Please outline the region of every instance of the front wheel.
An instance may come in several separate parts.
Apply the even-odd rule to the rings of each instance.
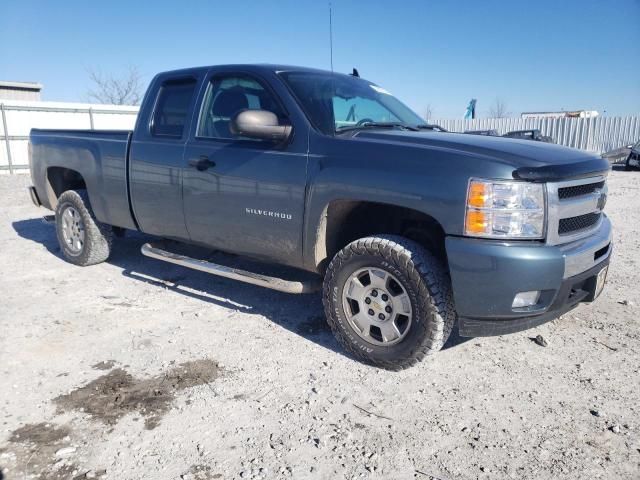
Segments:
[[[56,231],[61,250],[68,261],[76,265],[85,266],[101,263],[109,257],[111,249],[113,233],[111,227],[97,221],[91,209],[88,196],[85,190],[68,190],[60,195],[55,213],[56,221]]]
[[[428,355],[440,350],[450,335],[456,317],[449,277],[439,260],[418,244],[403,237],[388,235],[378,235],[357,240],[343,248],[332,260],[325,275],[323,297],[326,316],[336,338],[349,352],[368,363],[391,370],[400,370],[413,365]]]

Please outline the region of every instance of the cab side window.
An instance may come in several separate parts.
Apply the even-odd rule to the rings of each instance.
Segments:
[[[277,116],[280,122],[286,122],[286,117],[280,105],[269,91],[262,87],[260,83],[250,77],[244,76],[220,76],[212,78],[208,88],[203,103],[199,119],[197,137],[228,139],[233,138],[229,127],[231,119],[239,112],[246,109],[255,109],[271,111]]]
[[[182,137],[197,83],[195,79],[190,79],[173,80],[167,81],[161,86],[154,111],[151,132],[155,136],[165,136],[178,138]]]

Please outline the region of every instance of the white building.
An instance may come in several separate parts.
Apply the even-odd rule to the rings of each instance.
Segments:
[[[577,111],[570,111],[548,112],[525,112],[521,113],[521,118],[589,118],[593,118],[599,115],[599,111],[589,110],[579,110]]]
[[[40,96],[43,85],[39,83],[29,82],[0,81],[0,100],[15,100],[38,101],[40,100]]]

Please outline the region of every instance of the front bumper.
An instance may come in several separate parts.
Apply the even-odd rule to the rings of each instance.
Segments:
[[[531,328],[556,318],[583,302],[593,301],[595,293],[596,276],[609,262],[612,250],[610,221],[604,217],[599,229],[589,237],[564,245],[553,246],[534,242],[505,242],[456,237],[447,237],[446,246],[455,303],[459,321],[460,336],[489,336],[507,334]],[[534,290],[541,291],[540,299],[535,306],[523,308],[511,308],[515,294]]]

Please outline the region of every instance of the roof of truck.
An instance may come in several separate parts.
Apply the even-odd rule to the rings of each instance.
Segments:
[[[332,71],[308,67],[277,64],[224,64],[222,65],[213,65],[194,67],[163,72],[161,73],[169,74],[173,74],[207,70],[214,68],[229,70],[262,71],[277,72],[288,71],[324,73],[329,75]],[[338,72],[334,72],[334,74],[347,75],[346,73]]]

